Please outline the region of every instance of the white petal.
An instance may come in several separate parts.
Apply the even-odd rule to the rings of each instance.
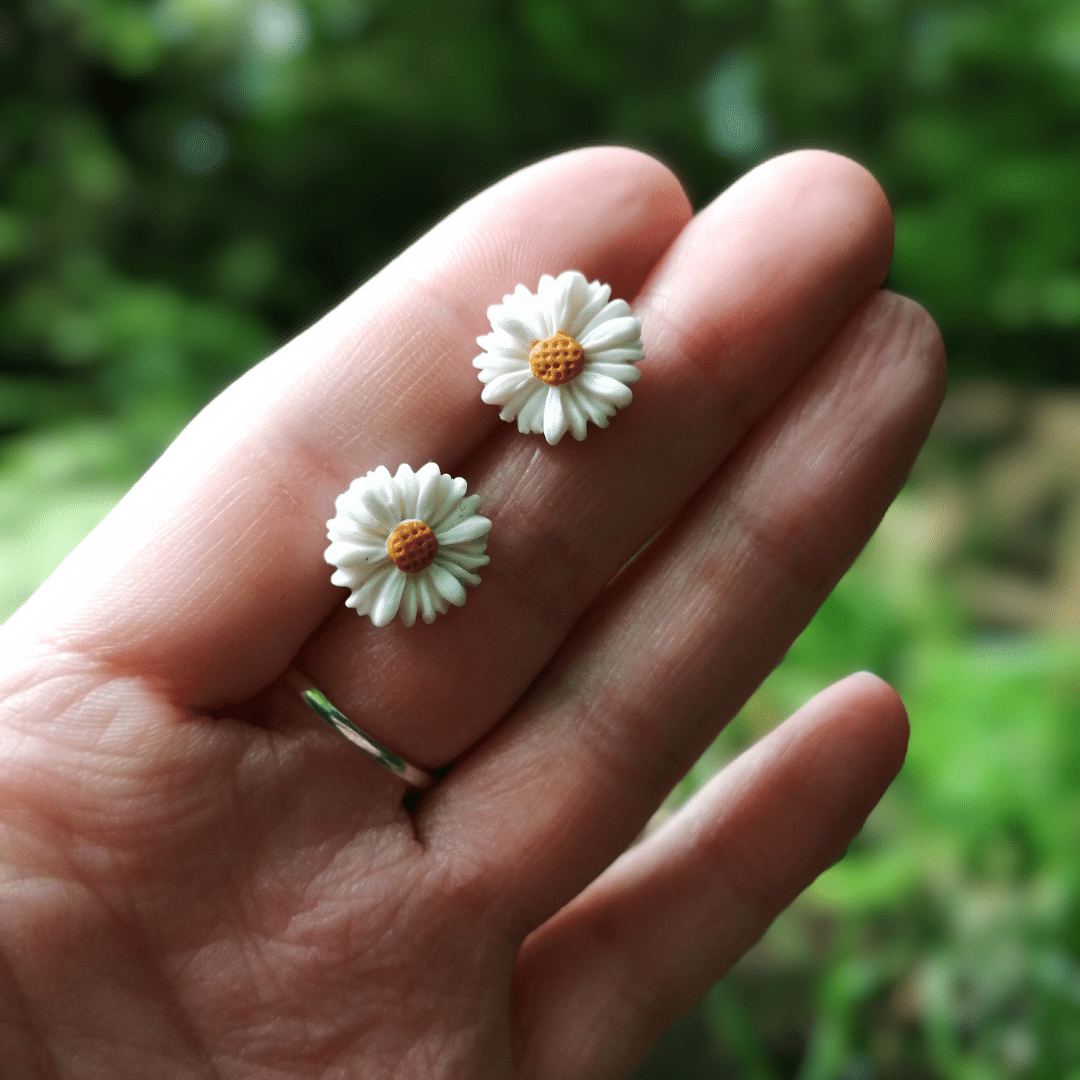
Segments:
[[[474,517],[480,501],[478,494],[457,500],[440,520],[430,523],[437,536],[447,533]]]
[[[446,610],[444,606],[440,607],[436,602],[436,595],[429,579],[430,568],[415,576],[416,589],[422,616],[425,622],[429,624],[433,622],[438,612]]]
[[[402,520],[415,519],[419,486],[416,476],[411,467],[404,463],[399,466],[394,478],[400,512]]]
[[[429,462],[417,473],[418,485],[419,489],[416,510],[416,518],[427,523],[441,500],[441,473],[438,465],[433,462]]]
[[[490,563],[490,556],[483,553],[481,542],[481,551],[464,550],[460,547],[444,547],[439,550],[436,559],[446,564],[452,563],[466,570],[475,570]],[[470,544],[470,548],[474,546]]]
[[[480,515],[474,515],[444,531],[436,532],[436,538],[440,545],[450,545],[473,540],[486,535],[490,532],[492,524],[490,520]]]
[[[611,319],[625,317],[631,313],[628,303],[621,299],[615,299],[606,304],[590,321],[582,330],[582,337],[587,336],[589,332]]]
[[[563,406],[570,421],[570,433],[580,443],[589,432],[589,411],[582,407],[582,402],[590,393],[576,386],[577,378],[563,389],[567,390],[563,397]]]
[[[385,626],[394,618],[397,613],[404,589],[406,574],[395,566],[393,572],[387,576],[371,605],[370,618],[375,626]]]
[[[519,415],[534,398],[544,399],[546,387],[540,380],[530,377],[522,387],[504,403],[500,413],[500,419],[509,422]]]
[[[642,361],[646,357],[643,348],[636,346],[632,347],[616,347],[593,350],[585,350],[585,362],[596,362],[614,364],[630,364]]]
[[[475,494],[462,500],[457,520],[463,521],[477,512],[480,502],[480,494]]]
[[[373,575],[359,587],[355,589],[346,601],[345,606],[353,608],[361,615],[368,614],[374,600],[389,579],[396,573],[401,572],[392,564]]]
[[[583,348],[592,351],[617,347],[632,347],[640,344],[641,336],[641,324],[635,317],[629,316],[609,319],[602,323],[596,324],[586,331],[579,343]]]
[[[540,319],[542,323],[543,337],[551,336],[555,331],[556,327],[553,321],[552,301],[556,290],[555,279],[546,274],[540,278],[534,302],[523,285],[519,285],[515,291],[515,297],[524,304],[524,295],[530,296],[530,302],[534,303]]]
[[[569,422],[563,407],[562,390],[561,386],[549,386],[545,403],[543,429],[546,440],[551,445],[556,445],[568,429]]]
[[[335,518],[347,518],[352,516],[352,508],[358,503],[362,489],[361,480],[355,480],[348,489],[337,496],[335,500]]]
[[[519,433],[541,433],[543,429],[543,420],[547,395],[547,388],[540,380],[536,380],[538,384],[535,390],[524,402],[518,412],[517,418]],[[505,415],[509,408],[509,404],[501,415],[508,420],[513,418]]]
[[[371,577],[373,573],[351,568],[337,568],[330,578],[332,585],[346,587],[352,592],[359,588]]]
[[[455,504],[458,498],[452,477],[447,474],[440,473],[435,482],[427,500],[430,504],[431,508],[423,519],[428,525],[434,528],[434,524],[447,509]]]
[[[560,330],[569,334],[568,326],[575,325],[578,314],[589,300],[589,285],[584,275],[576,271],[565,271],[555,281],[548,304],[551,315],[552,334]]]
[[[531,347],[531,342],[537,339],[537,334],[543,332],[538,320],[535,324],[531,319],[527,322],[522,319],[515,310],[501,306],[489,309],[489,316],[493,326],[514,338],[521,347]]]
[[[332,542],[324,552],[324,558],[326,562],[339,568],[350,567],[372,566],[388,558],[385,542],[380,546],[361,544],[346,540]]]
[[[460,581],[473,586],[479,585],[481,581],[480,577],[456,563],[441,556],[437,556],[433,564]]]
[[[597,398],[592,397],[587,391],[578,385],[579,381],[575,380],[568,385],[576,402],[583,411],[596,426],[602,429],[609,426],[609,417],[617,411],[615,407]]]
[[[598,362],[588,362],[583,365],[583,373],[591,373],[603,375],[617,380],[627,385],[631,385],[639,381],[642,375],[641,370],[630,364],[613,364]]]
[[[443,599],[456,606],[460,606],[465,603],[466,595],[464,586],[451,574],[436,561],[428,569],[430,581],[436,591]]]
[[[576,441],[583,441],[587,434],[587,416],[579,406],[573,389],[574,383],[570,382],[563,388],[562,403],[568,422],[570,431]]]
[[[385,466],[380,466],[367,475],[368,483],[366,490],[370,492],[376,503],[382,507],[389,521],[391,530],[399,523],[397,490],[392,477]],[[366,508],[371,505],[368,500],[364,500]]]
[[[593,371],[583,371],[577,380],[583,390],[619,408],[629,405],[632,400],[632,392],[626,385],[604,374]]]
[[[529,303],[522,303],[515,297],[508,297],[506,303],[489,307],[488,316],[494,329],[503,331],[526,348],[530,348],[533,341],[549,336],[544,332],[544,322],[535,302],[531,297]]]
[[[487,353],[500,357],[511,358],[527,359],[530,345],[523,340],[496,328],[490,333],[476,337],[477,344]]]
[[[381,487],[375,485],[361,489],[358,493],[359,497],[359,508],[389,536],[399,522]]]
[[[513,396],[534,379],[528,367],[524,367],[518,370],[499,375],[488,382],[481,394],[482,399],[485,403],[503,405],[510,401]]]
[[[370,539],[366,534],[368,530],[363,530],[359,524],[353,519],[337,517],[327,520],[327,532],[329,539],[333,542],[345,541],[350,543]]]
[[[427,520],[427,524],[435,531],[441,527],[449,516],[457,512],[461,501],[464,497],[467,489],[467,482],[462,478],[452,478],[443,473],[445,479],[442,488],[444,495],[443,500]]]
[[[611,287],[595,281],[588,285],[589,296],[587,301],[566,329],[566,333],[580,342],[580,337],[598,313],[604,309],[610,296]]]
[[[341,514],[327,521],[328,536],[333,541],[346,541],[379,545],[384,542],[390,532],[377,523],[369,520],[365,510],[363,523],[351,514]]]
[[[418,603],[416,575],[406,573],[399,614],[404,625],[410,627],[414,625],[416,618]]]
[[[554,331],[551,327],[548,306],[540,296],[532,293],[522,284],[517,284],[513,296],[504,298],[504,304],[508,304],[524,325],[536,327],[540,331],[539,338],[550,336]],[[544,275],[541,280],[541,285],[545,287],[545,293],[552,280],[549,275]]]
[[[472,555],[482,555],[486,549],[486,538],[481,538],[477,540],[461,543],[448,550],[458,553]]]
[[[507,359],[499,357],[492,358],[485,353],[481,356],[474,359],[473,366],[479,369],[478,379],[482,382],[487,383],[498,376],[517,371],[529,371],[529,364],[527,359]]]

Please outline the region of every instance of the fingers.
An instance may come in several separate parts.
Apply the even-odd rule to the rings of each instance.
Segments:
[[[940,338],[926,313],[912,302],[881,292],[854,315],[820,360],[707,484],[682,516],[615,583],[604,603],[572,633],[547,671],[503,726],[432,793],[422,823],[431,844],[469,852],[469,863],[519,896],[523,928],[535,926],[575,895],[629,843],[668,790],[775,664],[866,540],[909,469],[940,401],[944,378]]]
[[[334,498],[353,478],[378,465],[434,461],[451,469],[500,425],[496,411],[482,404],[472,360],[476,335],[488,329],[485,308],[519,280],[534,283],[543,272],[571,267],[612,282],[620,294],[632,296],[690,214],[683,190],[665,168],[643,155],[618,148],[569,153],[518,173],[465,205],[320,322],[232,386],[197,418],[119,506],[7,627],[13,640],[58,635],[68,647],[98,656],[111,667],[154,677],[169,696],[186,704],[208,705],[241,699],[276,677],[319,623],[343,599],[321,557]]]
[[[515,1004],[519,1014],[521,1076],[563,1080],[625,1076],[666,1028],[695,1001],[758,939],[776,915],[841,854],[900,767],[907,742],[907,719],[897,696],[875,676],[855,675],[823,692],[714,779],[656,835],[621,858],[602,877],[525,941],[515,974]]]
[[[882,279],[890,253],[891,219],[880,189],[864,170],[846,159],[823,153],[799,153],[769,162],[734,185],[684,229],[635,303],[643,321],[646,357],[632,407],[581,445],[569,439],[553,448],[506,425],[467,465],[483,497],[484,513],[493,520],[482,584],[452,625],[375,630],[345,609],[337,613],[303,653],[302,662],[316,683],[359,725],[423,767],[438,766],[456,757],[489,730],[534,679],[576,620],[618,571],[682,506],[805,367],[852,310]]]

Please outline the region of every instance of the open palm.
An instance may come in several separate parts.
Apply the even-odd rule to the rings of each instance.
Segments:
[[[669,789],[772,668],[865,541],[905,476],[939,401],[943,378],[939,336],[921,308],[879,289],[891,255],[891,219],[882,192],[860,167],[829,154],[801,152],[759,166],[693,219],[684,192],[662,165],[630,150],[596,149],[559,156],[511,177],[458,210],[319,323],[249,373],[213,402],[0,634],[0,1018],[5,1077],[596,1078],[625,1076],[653,1042],[762,932],[777,912],[842,851],[903,760],[907,721],[894,693],[871,675],[854,676],[825,692],[713,781],[656,835],[629,847]],[[610,283],[642,319],[646,359],[632,406],[581,444],[521,435],[481,401],[472,360],[488,306],[514,287],[569,268]],[[433,625],[375,627],[343,607],[321,555],[335,495],[370,468],[431,461],[468,480],[493,524],[482,585]],[[319,723],[281,676],[295,664],[364,729],[442,779],[419,798]]]

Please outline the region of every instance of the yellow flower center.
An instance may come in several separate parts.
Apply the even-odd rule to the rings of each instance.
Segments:
[[[552,386],[562,385],[574,379],[581,373],[584,362],[584,350],[572,337],[559,330],[553,336],[533,342],[529,356],[530,369],[533,376]]]
[[[387,551],[390,558],[398,568],[407,573],[418,573],[430,566],[437,553],[439,545],[434,533],[426,523],[416,520],[402,522],[396,527],[387,539]]]

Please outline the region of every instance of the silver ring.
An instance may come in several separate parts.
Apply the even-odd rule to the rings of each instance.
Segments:
[[[374,761],[412,787],[418,789],[427,789],[435,784],[434,777],[407,762],[397,754],[382,745],[354,724],[326,698],[324,694],[305,676],[293,667],[285,672],[285,677],[309,707],[322,719],[346,739]]]

